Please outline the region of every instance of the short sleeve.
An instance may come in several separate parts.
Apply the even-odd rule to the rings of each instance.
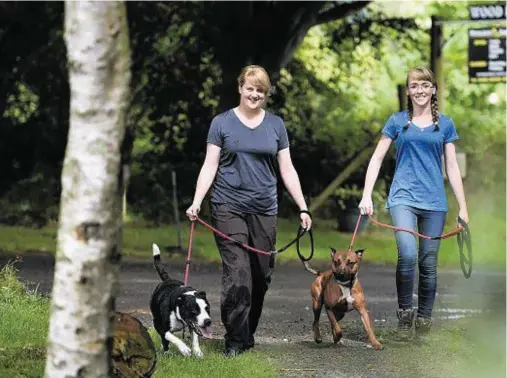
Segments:
[[[387,121],[382,130],[382,135],[389,137],[390,139],[395,140],[397,134],[396,130],[396,126],[394,114],[387,120]]]
[[[212,121],[208,132],[207,143],[210,143],[222,148],[223,140],[221,127],[221,123],[219,122],[218,117],[215,117]]]
[[[280,118],[279,117],[280,122],[279,123],[278,132],[279,136],[278,145],[278,151],[285,149],[289,147],[289,142],[287,130],[282,119]]]
[[[455,125],[452,119],[450,118],[449,117],[449,121],[444,131],[444,144],[453,142],[459,139]]]

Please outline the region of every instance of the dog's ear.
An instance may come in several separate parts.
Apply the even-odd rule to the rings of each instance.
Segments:
[[[198,292],[197,293],[197,297],[201,298],[206,299],[206,292],[204,291],[200,291]]]
[[[329,246],[330,250],[331,250],[330,255],[331,253],[331,257],[335,257],[334,256],[336,252],[336,248],[335,250],[334,248]]]
[[[177,306],[181,306],[183,304],[184,300],[183,296],[178,296],[176,300],[176,304]]]
[[[362,258],[362,256],[364,252],[367,249],[358,249],[360,250],[355,250],[356,255],[360,258]]]

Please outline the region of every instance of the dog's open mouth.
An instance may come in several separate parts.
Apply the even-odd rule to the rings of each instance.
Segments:
[[[201,332],[201,336],[207,339],[211,339],[213,338],[212,331],[212,327],[210,326],[206,327],[199,327],[199,328]]]
[[[211,339],[213,338],[212,331],[212,326],[202,327],[194,323],[192,323],[192,329],[200,336],[207,339]]]

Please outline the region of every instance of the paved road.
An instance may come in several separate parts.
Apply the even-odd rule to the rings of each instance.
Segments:
[[[299,354],[302,348],[310,352],[303,354],[313,362],[312,352],[321,355],[322,351],[316,350],[312,342],[311,323],[313,318],[309,290],[313,276],[304,270],[300,264],[277,265],[265,304],[263,315],[256,338],[260,348],[277,348],[285,346]],[[437,298],[434,313],[436,326],[443,325],[461,317],[476,316],[494,309],[502,309],[505,315],[506,283],[505,272],[491,272],[483,269],[474,272],[471,279],[465,279],[460,270],[440,270]],[[360,268],[360,279],[365,292],[368,307],[377,329],[387,329],[395,326],[396,291],[394,278],[395,270],[394,266],[377,266],[364,261]],[[151,262],[123,261],[121,272],[121,292],[116,303],[119,311],[136,311],[139,317],[147,326],[151,326],[148,303],[150,294],[159,281]],[[196,262],[192,266],[189,278],[189,284],[207,291],[212,308],[212,317],[215,321],[215,334],[219,337],[223,335],[223,330],[219,324],[219,301],[221,268],[217,265],[200,264]],[[50,292],[54,269],[54,260],[52,256],[44,255],[26,255],[18,266],[20,278],[39,284],[39,291]],[[384,351],[380,352],[362,352],[367,348],[360,348],[362,353],[356,353],[365,340],[359,318],[355,312],[350,312],[341,323],[344,330],[345,344],[352,348],[342,348],[341,355],[346,356],[350,354],[358,358],[364,353],[389,353]],[[333,375],[328,375],[331,368],[321,361],[310,375],[304,375],[301,370],[294,376],[330,376],[392,377],[405,375],[394,372],[364,372],[358,375],[355,366],[365,365],[360,361],[350,363],[340,371],[333,369]],[[174,278],[183,279],[184,264],[180,262],[168,266],[169,274]],[[321,327],[325,340],[331,340],[327,319],[323,313]],[[6,262],[7,256],[0,256],[0,266]],[[322,268],[326,265],[314,263],[315,267]],[[294,364],[289,358],[285,363]],[[333,367],[335,362],[328,361]]]

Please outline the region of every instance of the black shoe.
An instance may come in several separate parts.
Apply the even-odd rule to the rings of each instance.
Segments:
[[[255,344],[255,341],[253,336],[250,336],[248,342],[245,346],[245,350],[247,350],[253,348]]]
[[[223,353],[223,355],[226,357],[235,357],[243,353],[244,351],[238,348],[232,347],[227,347]]]

